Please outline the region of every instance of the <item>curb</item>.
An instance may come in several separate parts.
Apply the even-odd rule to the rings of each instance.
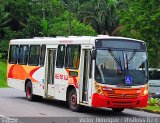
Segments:
[[[145,109],[135,108],[131,110],[133,110],[142,111],[150,113],[160,114],[160,112],[158,111],[149,110]]]

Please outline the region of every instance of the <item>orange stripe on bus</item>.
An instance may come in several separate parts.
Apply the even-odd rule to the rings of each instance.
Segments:
[[[12,78],[22,80],[26,80],[27,78],[31,80],[33,82],[39,82],[31,76],[32,74],[33,76],[33,73],[37,70],[39,69],[34,69],[30,71],[30,73],[27,73],[27,70],[26,72],[22,65],[14,65],[10,67],[8,75],[8,78]],[[29,74],[31,73],[31,75]]]

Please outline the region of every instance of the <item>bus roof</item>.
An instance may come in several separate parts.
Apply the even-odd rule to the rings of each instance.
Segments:
[[[144,42],[145,41],[130,38],[122,37],[117,37],[105,35],[98,35],[96,36],[73,36],[63,37],[58,36],[54,38],[55,37],[38,37],[27,39],[14,39],[10,41],[10,44],[95,44],[95,40],[98,39],[122,39],[136,41],[140,42]]]

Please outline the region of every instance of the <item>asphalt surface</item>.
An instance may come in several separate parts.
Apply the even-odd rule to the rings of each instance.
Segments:
[[[79,122],[90,122],[88,123],[97,122],[106,122],[109,120],[108,119],[104,121],[103,119],[94,119],[99,117],[106,118],[110,118],[113,120],[117,118],[144,118],[148,117],[155,118],[160,117],[160,115],[158,114],[150,113],[142,111],[138,111],[130,109],[126,109],[122,112],[120,113],[116,113],[114,112],[110,109],[95,109],[86,107],[80,112],[72,112],[68,107],[67,103],[63,102],[64,101],[51,100],[43,99],[42,101],[38,102],[30,102],[25,99],[25,93],[21,91],[11,88],[2,88],[4,89],[0,89],[0,122],[5,122],[5,120],[14,120],[15,122],[26,123],[33,123],[31,122],[38,123],[43,122],[48,123],[68,122],[66,123],[74,122],[72,123]],[[155,122],[160,122],[160,119],[156,120]],[[131,120],[126,120],[127,123]],[[13,118],[14,119],[9,119],[9,118]]]

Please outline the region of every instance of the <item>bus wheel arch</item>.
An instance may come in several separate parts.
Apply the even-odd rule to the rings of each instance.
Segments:
[[[71,90],[75,89],[76,90],[74,86],[73,85],[69,85],[67,88],[66,99],[66,101],[69,101],[69,95],[71,91]]]
[[[30,79],[28,79],[27,81],[26,79],[25,85],[26,99],[29,101],[38,101],[42,99],[42,96],[34,95],[33,92],[33,88],[32,83]]]
[[[25,84],[24,89],[26,93],[26,86],[28,82],[31,82],[31,80],[27,78],[25,81]]]
[[[66,97],[67,101],[68,101],[69,107],[72,111],[76,112],[80,111],[80,106],[81,105],[77,104],[77,95],[76,88],[72,85],[70,85],[69,87],[68,85]]]

